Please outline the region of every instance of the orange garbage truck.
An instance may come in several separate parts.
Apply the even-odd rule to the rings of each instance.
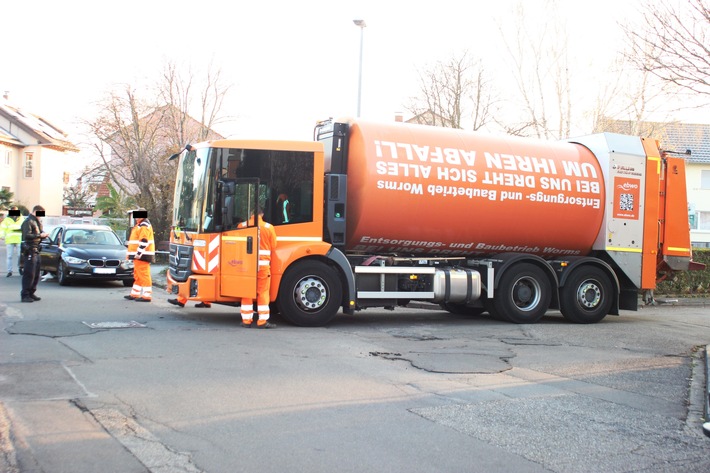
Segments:
[[[252,216],[263,210],[265,220],[275,225],[278,243],[271,257],[271,303],[284,319],[301,326],[321,326],[329,323],[340,311],[349,314],[368,308],[393,308],[417,301],[432,302],[453,313],[478,314],[489,311],[494,317],[516,323],[535,323],[549,310],[559,310],[567,321],[592,324],[622,310],[637,310],[640,291],[655,289],[657,282],[673,272],[702,267],[692,261],[683,158],[667,156],[655,140],[605,133],[557,142],[515,137],[488,136],[455,129],[348,119],[317,123],[313,141],[219,140],[187,145],[179,155],[170,243],[168,290],[191,300],[237,304],[242,297],[256,298],[260,230]],[[283,219],[283,195],[288,195],[290,218]]]

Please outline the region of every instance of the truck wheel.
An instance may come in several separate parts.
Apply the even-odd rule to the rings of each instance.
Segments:
[[[562,289],[560,297],[560,310],[565,318],[573,323],[587,324],[599,322],[607,315],[611,307],[613,290],[611,281],[606,273],[602,269],[591,266],[583,266],[574,270]]]
[[[499,281],[497,293],[491,304],[492,314],[496,319],[509,321],[514,323],[525,324],[538,322],[547,311],[551,298],[551,285],[549,280],[542,269],[532,263],[521,263],[507,269]]]
[[[56,274],[59,285],[64,286],[70,285],[69,284],[69,279],[66,273],[66,268],[65,268],[63,263],[59,262],[57,266],[57,269]]]
[[[279,290],[277,305],[282,316],[296,325],[303,326],[323,326],[332,320],[336,315],[342,302],[342,287],[336,271],[324,263],[317,261],[307,261],[297,265],[286,273],[282,279]]]

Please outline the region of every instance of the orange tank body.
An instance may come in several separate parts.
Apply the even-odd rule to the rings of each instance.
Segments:
[[[348,155],[347,249],[353,251],[431,256],[484,255],[511,251],[535,254],[545,257],[585,255],[589,253],[602,225],[605,199],[604,177],[598,160],[590,150],[578,144],[511,137],[495,137],[446,128],[352,121]]]

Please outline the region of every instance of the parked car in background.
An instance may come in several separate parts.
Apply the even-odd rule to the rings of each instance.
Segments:
[[[55,274],[60,285],[67,285],[73,280],[121,280],[124,286],[129,287],[133,285],[133,262],[127,259],[127,249],[120,238],[109,226],[88,224],[61,224],[52,229],[49,237],[43,240],[40,252],[40,267],[42,271]]]

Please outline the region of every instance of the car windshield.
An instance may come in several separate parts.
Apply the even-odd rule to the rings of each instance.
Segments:
[[[64,239],[64,244],[91,245],[121,245],[121,243],[117,236],[112,232],[107,230],[81,229],[68,229],[65,234]]]

